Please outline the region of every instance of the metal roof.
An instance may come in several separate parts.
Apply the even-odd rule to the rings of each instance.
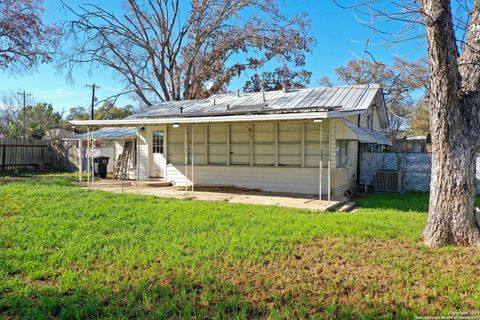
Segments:
[[[137,134],[137,127],[108,127],[97,130],[93,132],[93,138],[98,140],[121,139],[126,139],[135,138]],[[87,134],[82,134],[77,136],[79,140],[87,139]]]
[[[357,85],[336,87],[311,88],[274,91],[249,93],[234,93],[216,94],[207,99],[162,102],[151,107],[145,111],[131,116],[125,119],[152,118],[179,117],[218,116],[232,115],[261,114],[301,112],[342,111],[356,111],[365,110],[372,105],[378,94],[382,98],[378,100],[383,103],[382,88],[376,84],[371,85]]]
[[[382,145],[392,145],[392,142],[385,137],[381,132],[360,127],[357,126],[351,122],[347,120],[342,120],[345,125],[352,130],[357,137],[360,143],[372,143]]]

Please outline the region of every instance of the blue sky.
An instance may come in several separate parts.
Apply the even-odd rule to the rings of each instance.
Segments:
[[[293,13],[304,11],[309,13],[312,25],[311,34],[316,38],[317,44],[312,53],[308,55],[306,69],[312,71],[312,76],[310,86],[318,86],[318,80],[325,75],[335,79],[334,69],[361,54],[364,48],[364,42],[368,37],[371,31],[366,27],[361,25],[352,11],[344,10],[336,6],[332,0],[284,0],[284,12]],[[33,94],[37,101],[52,103],[56,110],[67,112],[71,107],[80,106],[88,106],[90,102],[90,89],[83,87],[88,83],[95,83],[101,86],[96,94],[101,99],[121,91],[122,85],[109,70],[99,69],[89,73],[89,66],[76,70],[73,83],[67,82],[63,74],[58,74],[53,65],[42,65],[30,74],[13,76],[6,73],[1,74],[0,85],[1,90],[25,90]],[[395,56],[409,60],[418,59],[425,54],[425,47],[416,42],[401,43],[394,46],[376,45],[379,40],[374,38],[369,48],[376,60],[390,63]],[[59,22],[67,17],[59,0],[45,0],[44,5],[46,10],[44,17],[47,22]],[[255,72],[251,71],[233,80],[229,88],[230,90],[241,89],[244,82]],[[112,0],[110,1],[97,1],[113,10],[118,9],[123,0]],[[125,97],[118,100],[119,105],[130,103],[129,99]],[[80,1],[68,0],[73,6]]]

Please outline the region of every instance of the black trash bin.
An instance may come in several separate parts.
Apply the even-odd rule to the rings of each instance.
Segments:
[[[107,169],[109,158],[110,157],[101,156],[99,156],[94,158],[94,175],[102,178],[106,178],[107,176]]]

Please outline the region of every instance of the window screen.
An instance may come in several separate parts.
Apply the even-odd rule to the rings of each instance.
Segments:
[[[243,123],[238,123],[230,125],[230,164],[235,165],[250,165],[250,146],[252,134],[252,125]]]
[[[279,166],[301,166],[302,158],[302,122],[285,122],[278,124],[278,136],[279,134],[278,148]]]
[[[184,155],[184,138],[185,140],[184,131],[184,127],[180,126],[176,128],[169,126],[167,131],[168,155],[168,159],[169,163],[176,164],[184,164],[185,160]]]
[[[328,122],[324,121],[322,124],[313,122],[305,122],[305,166],[310,167],[319,167],[319,161],[322,160],[325,167],[327,166],[328,158]],[[322,131],[322,145],[320,148],[320,128]]]
[[[228,125],[213,124],[208,126],[208,164],[217,165],[227,165],[227,145],[228,129]]]
[[[336,166],[337,168],[344,167],[346,164],[347,159],[348,161],[348,141],[346,140],[337,140],[336,145]]]
[[[267,166],[273,166],[275,163],[275,123],[255,123],[253,132],[254,145],[253,149],[254,155],[253,161],[254,165]]]

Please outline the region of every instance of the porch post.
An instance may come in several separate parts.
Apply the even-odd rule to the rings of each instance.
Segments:
[[[87,126],[87,148],[86,152],[87,160],[87,187],[89,186],[90,180],[90,143],[90,128],[91,127]]]
[[[323,125],[322,127],[322,122],[320,119],[319,124],[319,138],[320,148],[319,153],[320,151],[319,162],[319,200],[321,203],[322,199],[322,185],[323,165],[323,150],[322,135],[322,131]]]
[[[331,200],[331,158],[332,152],[331,137],[332,133],[331,126],[332,119],[328,119],[328,143],[329,147],[328,160],[328,200],[329,204]]]
[[[136,144],[135,142],[136,148],[136,152],[135,156],[136,164],[136,180],[139,181],[139,139],[139,127],[136,127]],[[116,155],[114,151],[114,161],[116,161]]]
[[[92,170],[91,168],[92,173],[91,186],[93,189],[94,185],[94,177],[95,173],[94,156],[94,132],[92,129],[91,133],[91,137],[92,141],[91,146],[91,160]]]
[[[83,142],[80,138],[79,140],[78,149],[78,153],[79,167],[78,165],[79,171],[79,181],[81,184],[82,180],[83,167],[82,151],[82,142]]]
[[[185,163],[185,194],[187,194],[188,190],[187,184],[188,186],[188,124],[185,124],[184,135],[184,145]]]
[[[192,123],[191,130],[191,140],[192,138],[191,145],[191,179],[192,185],[191,189],[193,195],[194,191],[194,127]]]

